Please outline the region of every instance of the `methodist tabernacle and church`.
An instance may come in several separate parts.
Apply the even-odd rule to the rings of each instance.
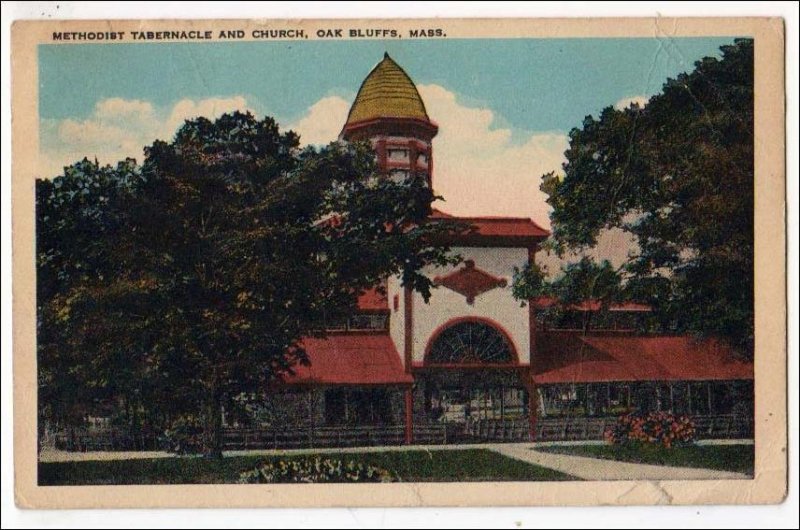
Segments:
[[[647,305],[628,303],[610,307],[605,329],[587,329],[544,318],[553,300],[539,299],[522,304],[512,296],[513,271],[533,261],[549,233],[532,219],[513,217],[454,217],[436,210],[432,217],[458,219],[473,228],[449,243],[464,260],[453,268],[430,268],[425,271],[437,286],[428,302],[394,278],[387,278],[384,286],[360,295],[357,313],[330,325],[326,338],[309,338],[304,341],[311,365],[297,367],[259,411],[252,431],[231,424],[225,439],[232,445],[335,445],[600,438],[604,428],[622,413],[633,410],[667,410],[693,416],[700,436],[752,436],[753,364],[739,359],[723,343],[710,339],[637,333],[635,321],[648,313]],[[434,140],[440,127],[431,119],[415,85],[405,71],[387,53],[363,81],[340,135],[341,142],[369,140],[375,149],[379,169],[392,178],[422,172],[434,189]],[[599,310],[596,303],[589,301],[567,309],[578,316]]]

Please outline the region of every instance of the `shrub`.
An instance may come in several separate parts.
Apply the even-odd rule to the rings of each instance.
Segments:
[[[198,454],[203,452],[204,448],[204,431],[201,423],[198,419],[190,417],[182,417],[173,423],[165,432],[161,440],[161,444],[164,450],[182,455],[187,454]]]
[[[659,411],[646,413],[632,413],[619,417],[615,425],[606,429],[603,436],[607,442],[613,444],[637,444],[658,445],[668,448],[677,445],[692,443],[695,438],[695,428],[691,419],[687,416],[677,416],[671,413]]]
[[[392,482],[398,479],[388,471],[374,466],[351,461],[344,462],[340,459],[330,459],[317,456],[285,460],[271,461],[262,462],[254,468],[240,473],[239,482],[246,484],[273,483],[309,483],[332,482]]]

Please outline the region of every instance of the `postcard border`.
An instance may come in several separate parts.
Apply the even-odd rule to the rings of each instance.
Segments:
[[[660,18],[596,19],[425,19],[381,20],[382,26],[404,30],[426,24],[444,28],[450,38],[487,38],[752,36],[755,40],[755,281],[756,285],[755,429],[756,451],[754,480],[676,481],[517,482],[414,483],[377,485],[200,485],[178,486],[37,486],[36,446],[35,263],[33,210],[35,163],[38,150],[37,44],[45,42],[55,27],[79,30],[97,27],[99,21],[16,21],[12,28],[12,190],[15,498],[18,506],[28,508],[196,507],[475,506],[681,504],[763,504],[780,502],[787,493],[787,424],[785,150],[784,20],[777,18]],[[331,20],[192,20],[102,21],[107,31],[135,28],[189,28],[272,27],[307,27],[309,32],[329,24],[375,24],[375,20],[339,19]]]

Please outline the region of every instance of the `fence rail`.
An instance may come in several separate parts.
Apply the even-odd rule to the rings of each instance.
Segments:
[[[542,418],[537,421],[536,440],[542,441],[601,440],[606,428],[613,426],[618,419],[614,417],[584,418],[567,417],[553,418]],[[697,439],[741,439],[752,438],[754,433],[753,419],[735,415],[706,415],[692,417],[695,427],[695,435]]]
[[[343,447],[389,445],[400,445],[404,443],[405,437],[405,431],[403,425],[397,426],[353,427],[331,427],[279,429],[231,428],[225,429],[223,435],[223,447],[228,450],[237,449],[270,449],[328,447]]]
[[[58,449],[81,452],[96,451],[140,451],[157,450],[161,448],[160,436],[154,433],[140,433],[134,434],[121,430],[114,429],[108,430],[78,429],[70,429],[55,433],[53,437],[53,445]]]
[[[223,432],[223,449],[228,450],[313,448],[403,445],[405,441],[405,427],[401,425],[377,426],[307,427],[283,428],[226,428]],[[429,445],[460,443],[503,442],[522,442],[530,440],[530,423],[527,417],[501,420],[484,419],[461,423],[416,423],[413,428],[413,443]],[[116,430],[98,431],[72,429],[55,434],[56,448],[72,451],[154,450],[163,448],[158,435],[142,434],[133,435]],[[536,421],[536,441],[602,440],[605,429],[616,423],[617,417],[580,418],[573,417],[545,418]],[[753,418],[731,415],[711,416],[697,416],[693,418],[697,439],[753,438]]]

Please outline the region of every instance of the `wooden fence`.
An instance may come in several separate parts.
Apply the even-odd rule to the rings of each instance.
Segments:
[[[390,446],[404,444],[406,431],[402,424],[381,426],[366,426],[271,428],[226,428],[223,433],[223,446],[225,450]],[[414,425],[412,443],[430,445],[462,443],[501,442],[524,442],[530,440],[530,421],[525,417],[501,420],[482,419],[463,423],[419,423]],[[135,436],[114,430],[104,431],[73,430],[55,435],[56,448],[72,451],[124,450],[148,450],[163,449],[158,436],[151,434],[142,434]],[[605,429],[616,423],[616,417],[545,417],[536,421],[536,441],[549,441],[602,440]],[[741,415],[694,416],[697,439],[747,439],[753,437],[753,420]]]
[[[115,429],[69,429],[55,433],[53,440],[54,448],[70,451],[82,452],[95,451],[148,451],[160,449],[162,444],[159,436],[154,433],[141,433],[133,434],[123,430]]]
[[[617,417],[582,418],[574,417],[561,417],[559,418],[542,418],[537,421],[537,441],[559,441],[602,440],[605,429],[615,424]],[[693,417],[696,439],[748,439],[753,437],[753,418],[731,415],[706,415]]]
[[[351,447],[388,446],[405,444],[405,427],[401,425],[387,425],[389,426],[330,427],[278,429],[234,428],[225,429],[223,435],[224,450],[273,449]],[[415,425],[413,441],[417,444],[447,444],[447,427],[444,423],[438,425]]]

